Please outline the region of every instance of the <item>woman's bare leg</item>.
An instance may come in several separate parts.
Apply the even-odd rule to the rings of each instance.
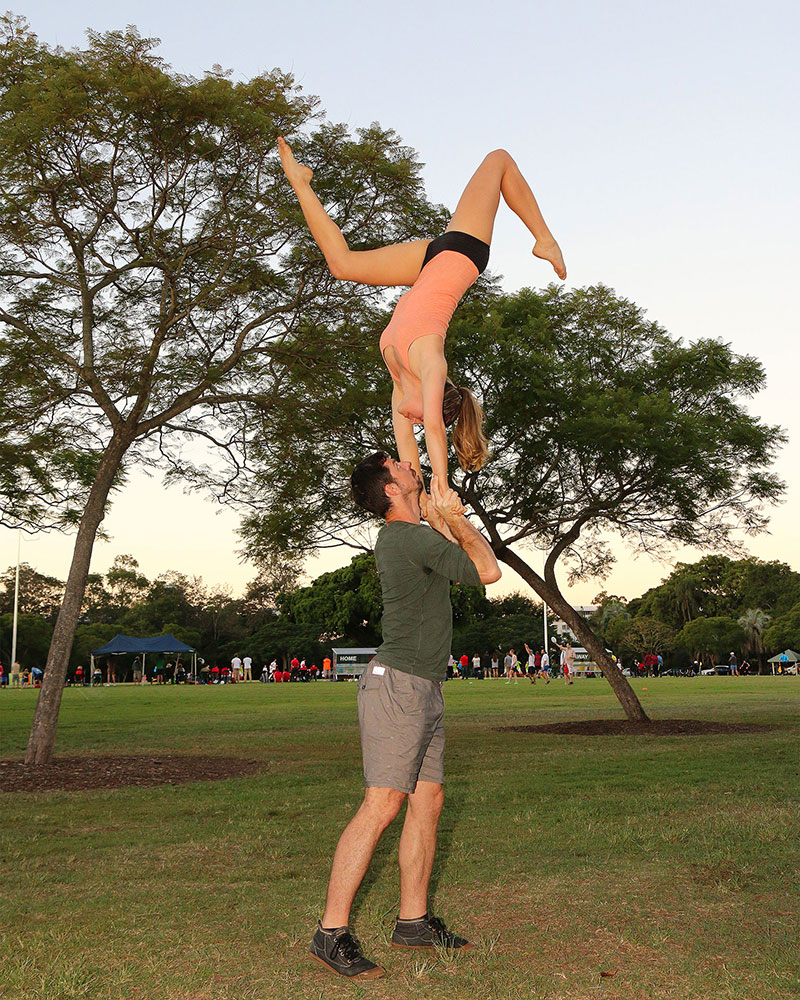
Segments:
[[[566,276],[566,270],[560,249],[544,220],[535,197],[510,154],[504,150],[495,150],[487,155],[465,188],[448,228],[465,232],[487,243],[491,242],[493,226],[501,193],[508,207],[517,214],[535,238],[534,255],[551,262],[558,276],[563,280]]]
[[[369,251],[351,251],[338,227],[325,210],[310,185],[313,174],[312,170],[296,161],[288,144],[283,138],[278,137],[279,153],[284,170],[296,194],[310,231],[325,257],[332,274],[338,278],[366,284],[382,286],[412,285],[420,272],[429,240],[424,240],[392,245]]]

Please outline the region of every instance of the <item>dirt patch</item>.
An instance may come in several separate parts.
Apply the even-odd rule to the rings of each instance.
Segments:
[[[592,736],[599,735],[648,735],[653,736],[676,735],[699,735],[764,732],[773,730],[778,727],[769,725],[672,719],[639,722],[617,719],[609,720],[589,720],[533,725],[499,727],[498,731]]]
[[[202,781],[214,781],[251,775],[267,769],[266,762],[223,756],[161,754],[133,756],[108,755],[89,757],[58,757],[46,765],[26,767],[20,760],[0,760],[0,792],[59,790],[79,790],[136,786],[173,785]]]

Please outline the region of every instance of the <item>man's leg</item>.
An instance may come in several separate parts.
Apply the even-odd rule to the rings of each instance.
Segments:
[[[340,837],[334,856],[322,926],[328,929],[348,926],[351,907],[356,893],[364,877],[379,839],[384,831],[396,817],[406,797],[406,793],[390,788],[368,787],[361,806]]]
[[[426,781],[418,781],[415,790],[408,798],[408,807],[399,846],[399,859],[401,890],[399,918],[407,920],[419,918],[427,912],[427,896],[434,860],[438,822],[442,809],[444,794],[442,784]]]

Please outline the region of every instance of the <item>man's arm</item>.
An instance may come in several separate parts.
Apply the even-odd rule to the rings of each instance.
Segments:
[[[435,508],[452,534],[455,541],[472,561],[478,572],[481,582],[486,584],[495,582],[501,578],[501,571],[494,553],[486,539],[467,519],[462,512],[463,507],[456,493],[451,488],[442,491],[438,477],[434,476],[431,482],[431,497]]]

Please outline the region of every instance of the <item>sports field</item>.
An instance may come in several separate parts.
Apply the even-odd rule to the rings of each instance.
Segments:
[[[508,1000],[535,998],[647,998],[764,1000],[800,996],[800,743],[800,678],[713,678],[634,681],[651,717],[754,723],[774,728],[748,733],[669,736],[586,736],[498,731],[501,726],[622,717],[605,681],[513,685],[500,680],[447,684],[447,795],[433,884],[435,913],[476,942],[476,950],[458,957],[395,952],[388,947],[398,897],[395,853],[400,824],[385,835],[356,904],[353,923],[368,956],[387,967],[387,979],[363,984],[344,982],[309,962],[305,952],[322,904],[332,848],[363,793],[353,684],[66,689],[56,753],[84,756],[87,770],[97,754],[223,754],[262,761],[261,772],[233,780],[83,791],[0,794],[0,997],[33,1000],[306,1000],[335,997]],[[4,690],[0,695],[0,757],[22,757],[36,692]]]

